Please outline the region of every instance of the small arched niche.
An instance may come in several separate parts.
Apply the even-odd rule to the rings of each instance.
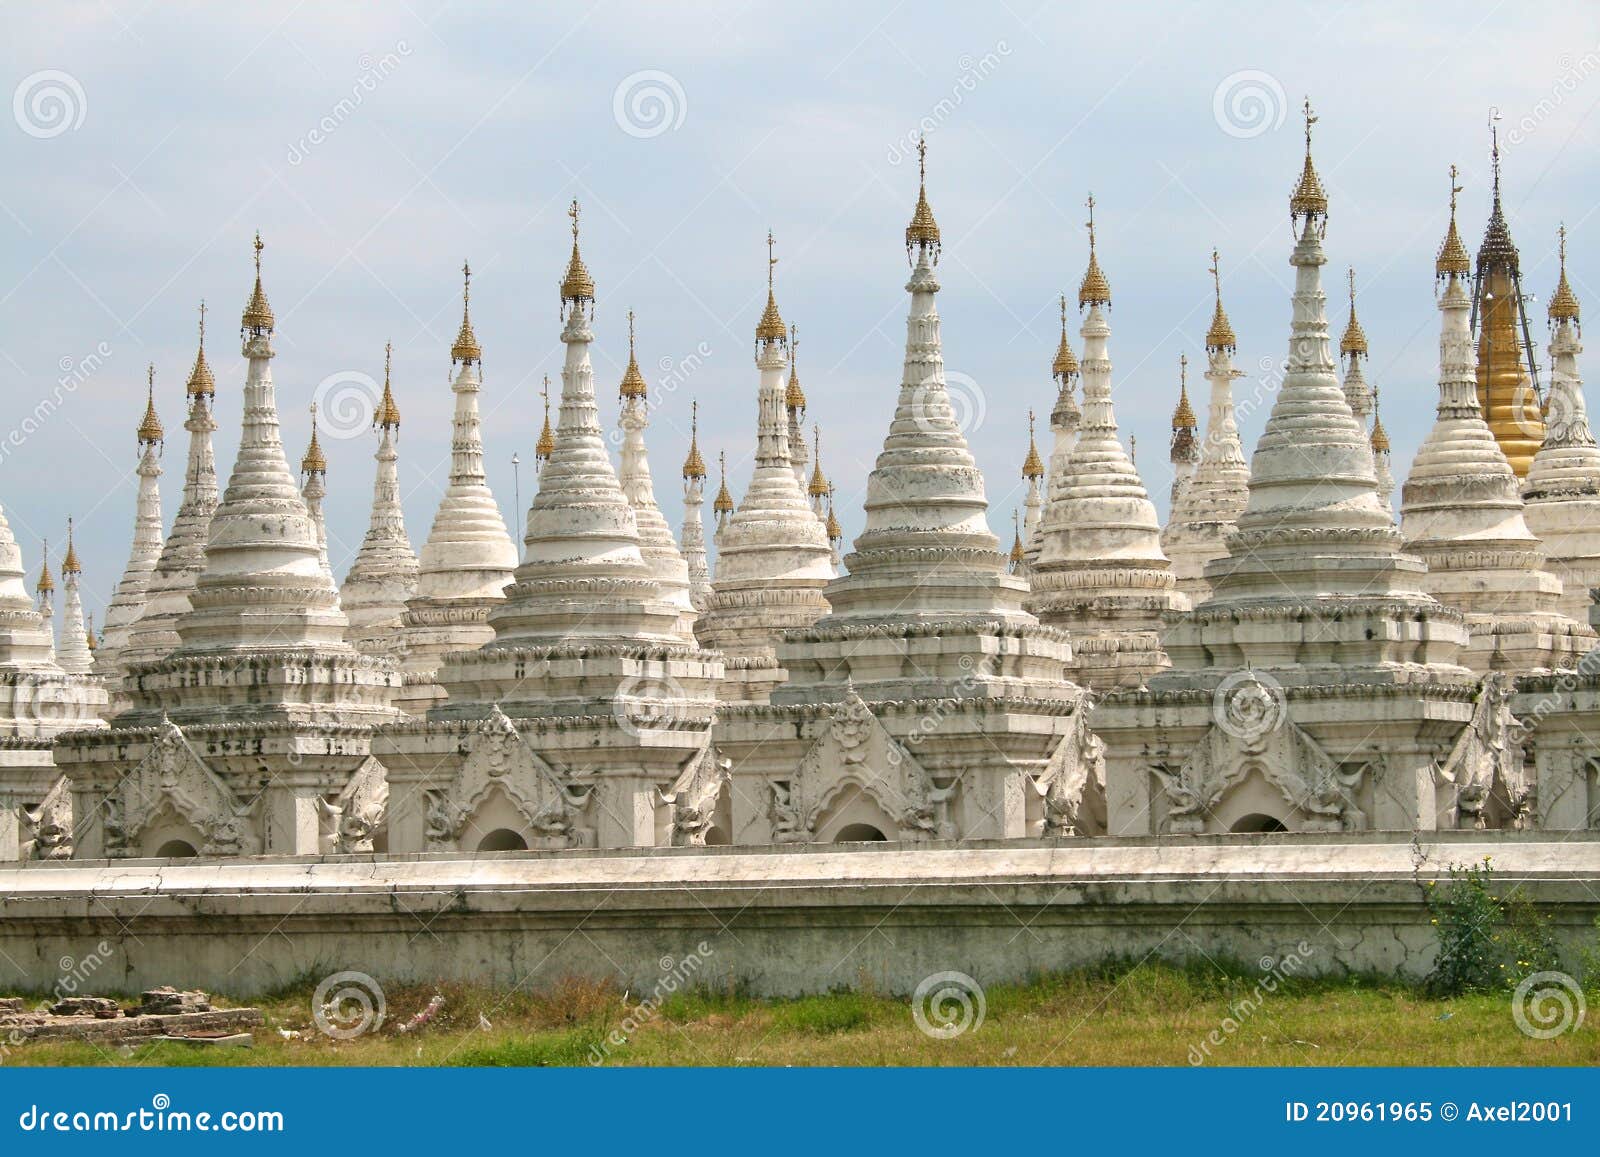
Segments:
[[[834,843],[873,842],[887,842],[887,836],[878,828],[869,824],[856,822],[847,824],[841,828],[834,838]]]
[[[507,828],[499,828],[487,833],[478,844],[477,852],[499,852],[528,850],[528,845],[524,837],[517,832]]]
[[[1238,819],[1230,828],[1230,832],[1236,834],[1254,834],[1284,832],[1289,830],[1283,821],[1271,815],[1259,812],[1246,814]]]
[[[192,844],[185,840],[179,839],[169,839],[158,847],[155,853],[156,858],[174,859],[193,858],[198,856],[198,851]]]

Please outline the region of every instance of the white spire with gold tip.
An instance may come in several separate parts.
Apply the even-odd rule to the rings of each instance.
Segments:
[[[57,664],[54,598],[56,584],[50,568],[48,539],[41,542],[41,568],[35,587],[38,614],[42,620],[44,630],[49,641],[48,662],[53,665]]]
[[[62,580],[64,591],[63,619],[61,641],[58,653],[58,665],[69,674],[90,674],[93,666],[93,656],[88,641],[81,594],[81,580],[82,568],[76,553],[73,529],[73,518],[68,518],[67,549],[62,564]]]
[[[1046,505],[1065,484],[1067,466],[1076,443],[1081,420],[1081,412],[1076,400],[1075,393],[1080,367],[1069,341],[1067,323],[1067,299],[1063,293],[1060,298],[1061,333],[1052,366],[1052,377],[1057,389],[1056,399],[1050,415],[1053,443],[1049,458],[1046,484]],[[1036,564],[1042,545],[1044,519],[1042,513],[1025,543],[1026,562],[1030,567]]]
[[[103,637],[95,652],[95,669],[115,686],[122,674],[119,657],[133,626],[145,609],[152,576],[162,551],[163,522],[159,484],[164,433],[153,403],[153,365],[147,371],[147,409],[138,430],[140,461],[136,471],[139,478],[132,545],[127,565],[105,613],[103,621]]]
[[[1396,486],[1391,470],[1391,442],[1382,422],[1378,404],[1379,391],[1374,385],[1370,391],[1372,401],[1374,423],[1368,440],[1370,452],[1373,456],[1377,494],[1384,508],[1392,513],[1392,496]]]
[[[1180,396],[1172,417],[1172,434],[1169,446],[1169,458],[1174,474],[1169,496],[1170,506],[1175,508],[1182,492],[1194,476],[1200,457],[1200,448],[1197,436],[1198,420],[1187,394],[1187,355],[1180,353]]]
[[[789,457],[797,480],[804,486],[807,480],[808,455],[803,428],[807,405],[807,400],[798,373],[798,342],[797,327],[790,325],[790,358],[788,383],[785,392],[785,405],[788,421]]]
[[[821,522],[826,522],[826,510],[827,500],[832,491],[832,487],[827,478],[821,465],[820,448],[820,426],[814,423],[814,445],[815,451],[812,471],[806,491],[813,511]]]
[[[1372,409],[1372,391],[1366,382],[1360,364],[1370,357],[1368,340],[1356,314],[1355,272],[1352,266],[1347,272],[1349,291],[1349,318],[1340,343],[1341,361],[1345,363],[1344,370],[1343,390],[1346,400],[1358,421],[1365,428]]]
[[[328,549],[328,542],[323,501],[327,493],[326,480],[327,462],[319,441],[317,404],[313,402],[310,407],[311,435],[307,449],[301,460],[301,472],[303,477],[302,496],[316,528],[321,566],[329,581],[333,581]]]
[[[1590,429],[1577,358],[1582,351],[1579,304],[1566,274],[1566,229],[1560,227],[1560,279],[1549,304],[1551,379],[1546,409],[1544,439],[1524,481],[1525,516],[1530,530],[1542,539],[1548,567],[1563,581],[1562,612],[1579,622],[1588,621],[1591,611],[1590,590],[1600,585],[1600,451]]]
[[[688,566],[655,499],[644,434],[649,421],[648,387],[636,360],[633,311],[629,311],[629,360],[620,388],[621,408],[618,421],[623,436],[619,482],[634,511],[642,554],[660,588],[661,597],[680,609],[685,637],[692,637],[692,628],[698,613],[692,601]]]
[[[1025,504],[1026,515],[1022,522],[1021,539],[1030,542],[1040,539],[1044,501],[1044,492],[1046,479],[1045,468],[1037,448],[1035,437],[1035,413],[1030,409],[1028,413],[1029,434],[1028,449],[1021,471],[1021,476],[1027,489]],[[1028,572],[1025,547],[1023,551],[1024,558],[1020,565],[1013,557],[1012,574]]]
[[[1214,283],[1215,301],[1213,318],[1204,343],[1209,361],[1206,376],[1211,386],[1205,437],[1199,446],[1199,461],[1192,477],[1175,500],[1161,544],[1171,561],[1178,588],[1197,606],[1211,594],[1203,573],[1206,563],[1227,554],[1226,540],[1248,500],[1249,471],[1240,442],[1231,384],[1243,374],[1232,366],[1237,340],[1221,301],[1219,255],[1213,249],[1210,271]]]
[[[210,522],[204,565],[190,597],[192,612],[177,623],[181,654],[246,649],[283,651],[312,646],[343,648],[347,621],[339,609],[337,592],[322,570],[316,532],[284,453],[271,371],[273,320],[261,279],[262,241],[255,238],[255,287],[241,320],[242,351],[247,361],[241,437],[232,475]]]
[[[691,443],[682,468],[684,487],[684,520],[682,528],[682,553],[686,563],[692,601],[697,610],[703,611],[712,591],[702,516],[707,468],[698,445],[698,401],[691,404]]]
[[[783,631],[808,626],[829,610],[821,591],[834,574],[824,527],[814,513],[791,463],[785,372],[789,359],[789,334],[776,304],[773,276],[778,259],[773,255],[774,239],[768,231],[768,300],[755,332],[755,359],[759,372],[755,465],[744,497],[716,533],[718,556],[706,611],[695,627],[700,643],[744,662],[730,667],[722,696],[730,700],[763,701],[783,676],[774,659],[774,646]]]
[[[1545,570],[1540,544],[1525,522],[1518,479],[1479,409],[1469,321],[1471,302],[1461,276],[1441,263],[1438,275],[1444,286],[1437,305],[1442,315],[1437,420],[1418,452],[1402,490],[1401,525],[1406,551],[1425,560],[1429,569],[1421,584],[1433,597],[1463,613],[1472,638],[1462,658],[1476,672],[1507,671],[1518,674],[1570,666],[1594,643],[1593,630],[1559,614],[1560,580]],[[1452,206],[1457,187],[1451,170]]]
[[[199,345],[186,390],[188,410],[184,427],[189,435],[184,485],[179,509],[151,575],[142,612],[127,633],[125,644],[117,650],[117,661],[125,676],[133,665],[158,660],[170,653],[180,643],[175,624],[191,610],[190,595],[203,564],[210,522],[219,498],[211,435],[217,427],[212,412],[216,381],[205,355],[205,303],[200,302]]]
[[[1044,513],[1041,552],[1030,576],[1033,590],[1028,605],[1043,623],[1068,629],[1074,637],[1074,676],[1092,689],[1137,685],[1167,664],[1158,639],[1164,614],[1188,608],[1188,599],[1177,590],[1168,559],[1161,549],[1159,520],[1137,470],[1120,441],[1111,390],[1111,364],[1107,350],[1110,331],[1105,312],[1111,303],[1110,287],[1097,259],[1093,196],[1088,197],[1089,264],[1079,289],[1080,308],[1088,311],[1079,334],[1084,338],[1082,416],[1074,450]]]
[[[350,623],[346,641],[367,655],[393,655],[403,651],[403,636],[400,629],[407,601],[416,595],[419,565],[406,531],[399,491],[396,442],[400,428],[400,413],[392,392],[391,377],[392,344],[386,344],[383,391],[373,421],[380,434],[373,500],[368,529],[340,590],[340,603]]]

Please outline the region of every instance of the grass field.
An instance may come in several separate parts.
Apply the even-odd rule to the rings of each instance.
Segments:
[[[1255,976],[1148,964],[1043,978],[1029,985],[989,987],[983,1022],[950,1039],[933,1038],[917,1027],[909,1000],[853,991],[787,1001],[758,1000],[735,993],[698,992],[667,997],[656,1009],[640,1012],[637,999],[607,985],[569,980],[542,994],[456,987],[389,989],[385,1023],[354,1040],[331,1040],[313,1024],[311,983],[256,1002],[268,1017],[252,1049],[197,1049],[182,1045],[99,1046],[75,1042],[44,1042],[12,1047],[5,1063],[53,1065],[755,1065],[1422,1065],[1592,1065],[1600,1063],[1600,1032],[1592,1021],[1551,1040],[1530,1039],[1514,1023],[1509,992],[1435,1001],[1403,985],[1366,980],[1329,981],[1290,979],[1273,994],[1260,995]],[[397,1030],[437,994],[444,1002],[430,1023],[408,1034]]]

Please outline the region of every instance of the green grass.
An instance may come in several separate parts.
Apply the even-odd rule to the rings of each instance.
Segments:
[[[7,1065],[479,1065],[484,1066],[637,1065],[1187,1065],[1197,1058],[1214,1065],[1600,1065],[1600,1009],[1575,1031],[1545,1042],[1522,1035],[1512,1019],[1509,993],[1436,999],[1411,986],[1373,978],[1330,980],[1291,979],[1245,1014],[1238,1002],[1257,996],[1255,971],[1185,968],[1149,963],[1046,976],[1026,985],[994,985],[986,991],[986,1016],[980,1026],[951,1039],[934,1039],[917,1029],[908,999],[857,990],[791,1000],[762,1000],[739,991],[702,990],[675,994],[651,1010],[613,986],[569,979],[537,993],[456,986],[387,988],[388,1017],[380,1030],[350,1041],[332,1040],[317,1031],[311,1016],[311,983],[286,988],[258,1002],[268,1018],[252,1049],[211,1051],[170,1044],[110,1048],[78,1042],[43,1042],[11,1048]],[[397,1030],[437,992],[446,1002],[432,1022],[412,1034]]]

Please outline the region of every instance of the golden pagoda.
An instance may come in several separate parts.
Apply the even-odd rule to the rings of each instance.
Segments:
[[[1519,479],[1525,476],[1544,438],[1544,424],[1531,352],[1530,334],[1521,286],[1518,252],[1511,239],[1502,208],[1497,134],[1491,121],[1493,186],[1492,211],[1477,257],[1474,291],[1474,320],[1477,344],[1477,384],[1479,405],[1494,436]]]

